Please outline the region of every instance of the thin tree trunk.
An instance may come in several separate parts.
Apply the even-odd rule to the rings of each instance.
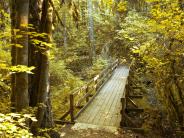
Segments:
[[[16,26],[16,5],[15,0],[10,0],[10,4],[11,8],[10,7],[11,13],[11,42],[12,46],[11,51],[11,58],[12,56],[11,62],[14,67],[16,64],[16,49],[15,44],[16,42],[15,37],[14,30]],[[15,93],[16,92],[15,89],[16,79],[15,81],[16,77],[15,79],[16,75],[14,74],[12,74],[11,77],[11,87],[12,85],[11,94],[11,110],[14,111],[15,111],[16,100]]]
[[[96,56],[96,48],[94,42],[94,28],[93,13],[92,0],[88,0],[87,5],[88,3],[88,16],[89,20],[88,18],[89,22],[88,20],[89,35],[89,39],[90,49],[91,49],[90,52],[89,57],[92,63],[94,57],[95,59]]]
[[[64,11],[63,16],[64,32],[63,30],[64,42],[64,52],[66,55],[67,49],[67,27],[66,26],[67,22],[66,15],[66,11]],[[65,5],[65,7],[66,7],[66,6]],[[66,9],[65,8],[65,10],[66,10]]]

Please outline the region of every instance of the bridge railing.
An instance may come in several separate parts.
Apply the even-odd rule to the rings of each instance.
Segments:
[[[83,112],[92,101],[98,93],[105,83],[112,75],[114,70],[115,70],[119,63],[119,60],[116,60],[112,63],[105,69],[99,74],[97,75],[92,79],[85,85],[78,89],[71,92],[69,96],[69,110],[60,118],[60,122],[58,123],[74,123],[76,118]],[[70,121],[66,121],[65,118],[69,115],[70,117]]]
[[[121,98],[121,102],[122,108],[120,114],[121,112],[121,119],[120,126],[125,129],[129,129],[134,130],[138,132],[142,131],[142,128],[139,127],[139,124],[136,124],[136,122],[134,120],[128,113],[134,112],[134,114],[136,113],[140,113],[144,111],[144,109],[140,108],[139,107],[134,100],[135,99],[139,99],[143,98],[143,95],[139,95],[135,94],[132,93],[134,89],[141,89],[141,87],[136,85],[136,83],[131,79],[133,71],[135,68],[135,63],[134,59],[129,66],[129,74],[126,81],[125,90],[124,94]],[[129,106],[130,105],[132,106]]]

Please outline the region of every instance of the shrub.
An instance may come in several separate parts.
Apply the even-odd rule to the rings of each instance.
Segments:
[[[22,114],[24,115],[13,113],[9,113],[11,114],[0,114],[0,134],[1,138],[9,138],[13,137],[20,138],[32,138],[33,136],[33,134],[29,132],[29,128],[27,127],[26,122],[29,118],[30,119],[33,121],[37,121],[32,115],[28,114]]]
[[[58,62],[53,61],[52,60],[50,69],[51,77],[51,82],[52,100],[52,104],[54,115],[55,115],[57,119],[57,117],[61,117],[61,116],[68,108],[68,96],[71,91],[76,88],[82,86],[83,82],[81,79],[75,76],[74,76],[72,71],[68,69],[66,69],[66,66],[64,62],[62,61],[56,61]],[[63,110],[60,110],[61,109]]]

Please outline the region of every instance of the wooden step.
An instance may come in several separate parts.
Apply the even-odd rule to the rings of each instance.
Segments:
[[[143,134],[147,131],[143,128],[139,128],[127,127],[123,127],[124,130],[129,130],[133,131],[137,133]]]
[[[140,108],[127,108],[126,107],[125,112],[136,112],[140,113],[144,112],[144,109]]]
[[[184,131],[176,131],[176,136],[179,137],[184,137]]]
[[[143,97],[143,95],[130,95],[127,97],[132,98],[142,99]]]

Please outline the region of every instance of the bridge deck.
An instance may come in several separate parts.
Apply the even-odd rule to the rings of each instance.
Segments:
[[[127,67],[123,66],[119,66],[114,72],[112,76],[103,87],[100,91],[99,93],[85,111],[81,113],[79,117],[77,118],[76,122],[101,126],[110,126],[119,127],[121,116],[120,117],[121,104],[120,100],[124,93],[125,85],[126,85],[126,81],[129,71]]]

